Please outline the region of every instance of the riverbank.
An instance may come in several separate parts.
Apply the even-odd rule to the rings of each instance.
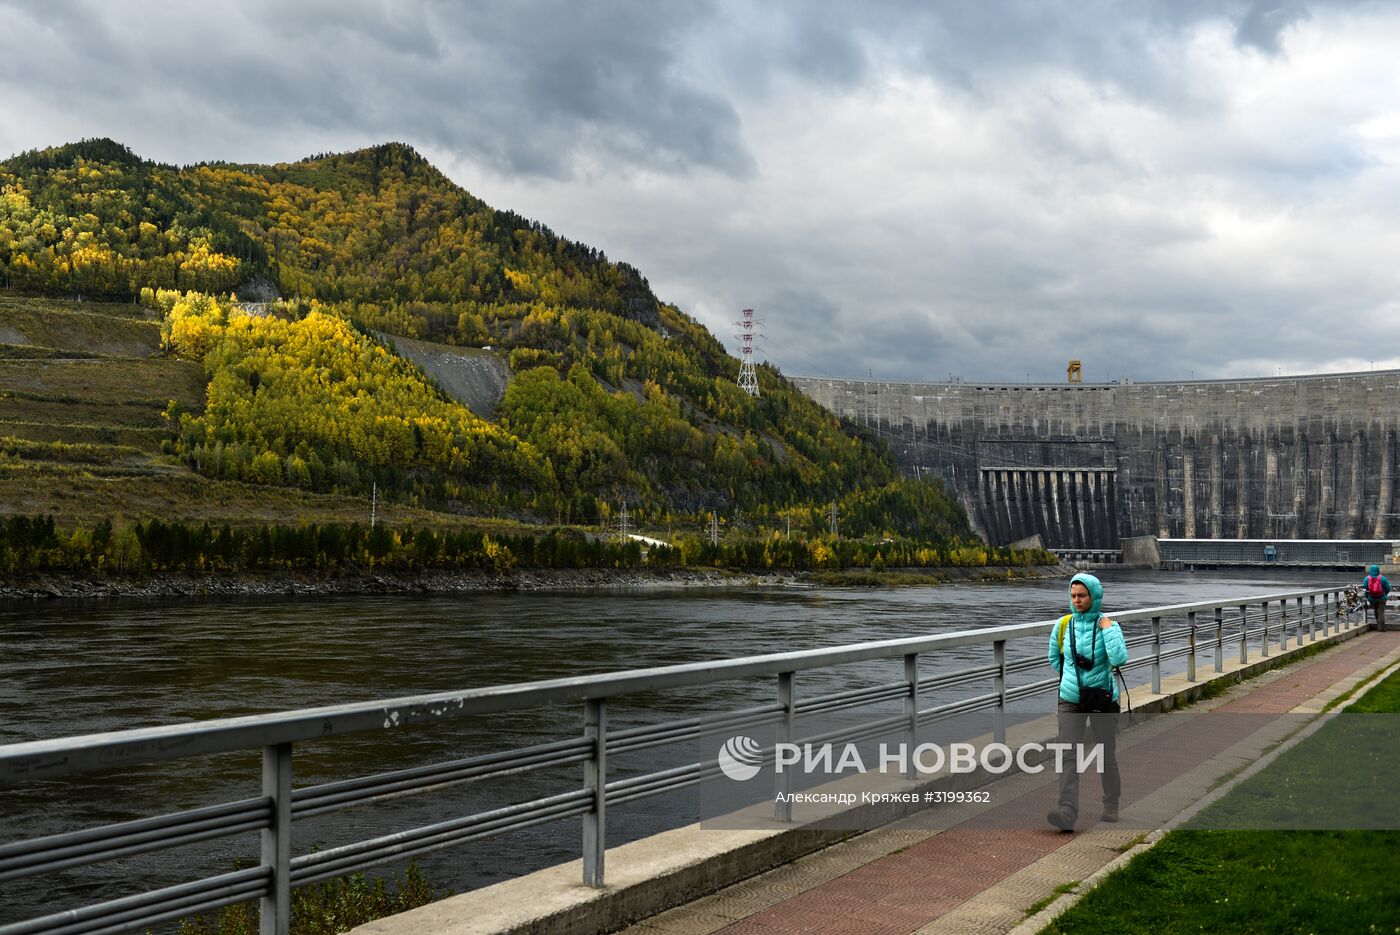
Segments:
[[[384,569],[342,569],[321,573],[306,571],[197,575],[180,572],[153,573],[135,577],[111,575],[43,574],[0,581],[0,600],[79,598],[156,598],[390,594],[440,594],[511,591],[637,590],[703,587],[894,587],[982,581],[991,582],[1064,577],[1074,571],[1067,565],[1012,567],[950,567],[872,572],[866,569],[821,572],[753,571],[708,568],[530,569],[501,574],[470,570],[401,573]]]

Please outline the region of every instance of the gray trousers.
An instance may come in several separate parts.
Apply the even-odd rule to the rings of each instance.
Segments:
[[[1385,630],[1386,626],[1385,616],[1386,598],[1371,598],[1370,602],[1373,613],[1373,616],[1379,630]]]
[[[1077,745],[1085,742],[1087,728],[1092,727],[1093,741],[1102,744],[1104,748],[1102,782],[1105,807],[1117,807],[1121,793],[1121,779],[1116,756],[1116,737],[1119,715],[1114,713],[1088,714],[1079,711],[1077,705],[1060,699],[1058,703],[1057,722],[1057,742]],[[1078,817],[1079,775],[1075,767],[1079,755],[1072,750],[1065,758],[1066,768],[1060,773],[1059,811],[1073,819]]]

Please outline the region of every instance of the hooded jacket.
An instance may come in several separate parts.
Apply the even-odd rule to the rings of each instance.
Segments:
[[[1118,700],[1119,692],[1111,669],[1127,663],[1128,655],[1121,628],[1115,622],[1107,629],[1100,629],[1101,607],[1103,591],[1101,583],[1095,576],[1081,573],[1074,576],[1070,582],[1083,584],[1088,590],[1092,603],[1089,611],[1082,613],[1075,611],[1071,602],[1071,618],[1066,628],[1063,655],[1059,645],[1059,619],[1052,628],[1049,640],[1048,660],[1051,666],[1060,671],[1059,698],[1069,703],[1079,703],[1079,684],[1111,690],[1113,699]],[[1072,658],[1070,628],[1080,655],[1088,657],[1092,644],[1094,667],[1089,670],[1077,669]]]
[[[1368,569],[1368,576],[1362,580],[1363,593],[1369,596],[1365,589],[1369,578],[1375,577],[1380,579],[1382,590],[1382,597],[1388,596],[1391,589],[1390,584],[1386,578],[1380,574],[1380,568],[1378,564],[1371,564]]]

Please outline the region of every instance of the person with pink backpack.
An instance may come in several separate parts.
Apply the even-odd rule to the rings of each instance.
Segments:
[[[1391,588],[1390,584],[1386,578],[1380,574],[1379,564],[1370,564],[1367,575],[1362,582],[1366,596],[1370,603],[1373,615],[1379,631],[1385,632],[1385,610],[1387,598]]]

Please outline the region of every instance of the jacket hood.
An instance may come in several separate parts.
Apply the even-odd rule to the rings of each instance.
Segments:
[[[1371,564],[1368,570],[1368,574],[1372,577],[1378,577],[1380,574],[1380,569],[1378,564]]]
[[[1087,614],[1097,614],[1101,612],[1103,589],[1098,578],[1090,574],[1078,573],[1071,580],[1071,586],[1075,583],[1081,583],[1086,587],[1091,598],[1091,607]],[[1071,613],[1077,613],[1071,601],[1070,607]]]

